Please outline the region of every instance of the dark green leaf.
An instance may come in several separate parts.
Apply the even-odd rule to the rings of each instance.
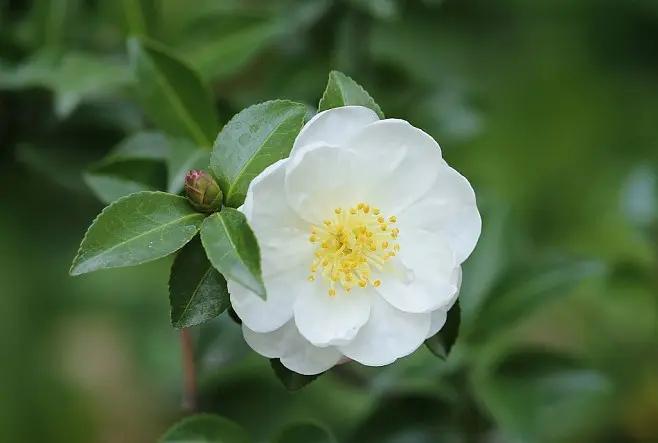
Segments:
[[[251,441],[246,431],[236,423],[221,416],[206,414],[200,414],[183,419],[168,430],[160,440],[161,443],[250,443]]]
[[[541,349],[521,349],[501,357],[476,377],[476,392],[480,395],[498,423],[511,434],[525,441],[536,441],[539,433],[548,441],[573,441],[579,429],[595,418],[609,401],[612,388],[610,381],[600,373],[579,363],[572,357]]]
[[[217,316],[230,306],[230,302],[225,279],[210,263],[199,239],[195,238],[184,247],[178,254],[172,266],[169,283],[169,291],[171,311],[171,322],[174,327],[179,328],[194,326]]]
[[[382,119],[384,115],[381,109],[370,95],[357,83],[349,77],[338,71],[332,71],[329,75],[329,79],[325,90],[319,104],[319,111],[345,106],[354,105],[364,106],[374,110]]]
[[[336,441],[332,434],[324,426],[311,422],[306,423],[297,423],[289,425],[282,430],[278,436],[274,439],[274,443],[335,443]]]
[[[228,206],[236,207],[243,203],[250,181],[268,166],[288,156],[294,141],[302,126],[306,110],[303,104],[282,100],[274,100],[249,107],[240,112],[229,121],[219,134],[215,142],[211,159],[211,169],[216,176],[225,194],[225,201]]]
[[[235,209],[225,207],[221,211],[210,216],[203,222],[201,229],[201,239],[209,259],[213,266],[227,278],[236,281],[265,299],[265,288],[261,277],[260,256],[257,241],[243,214]]]
[[[292,391],[299,390],[313,381],[322,374],[314,375],[302,375],[288,369],[277,359],[270,359],[271,366],[275,374],[287,390]]]
[[[146,113],[160,128],[173,135],[187,137],[200,146],[210,146],[218,128],[218,119],[210,92],[193,69],[168,51],[165,47],[145,39],[131,38],[128,45],[131,62],[138,83],[136,91],[140,98]]]
[[[425,343],[432,353],[443,359],[447,358],[451,349],[458,337],[461,318],[461,313],[459,301],[457,301],[448,312],[446,322],[439,332],[425,341]]]
[[[105,208],[97,217],[88,230],[81,244],[70,271],[71,275],[78,275],[101,269],[135,265],[155,260],[176,251],[188,242],[197,232],[205,216],[195,212],[185,198],[161,192],[144,191],[136,193],[120,199]]]

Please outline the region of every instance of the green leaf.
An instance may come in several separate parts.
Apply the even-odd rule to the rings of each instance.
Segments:
[[[81,102],[111,96],[119,89],[129,84],[131,77],[127,65],[123,61],[84,52],[71,52],[61,56],[57,51],[42,49],[31,56],[28,60],[3,74],[0,78],[0,88],[13,89],[19,89],[31,87],[42,87],[51,90],[54,94],[55,113],[61,118],[67,117]]]
[[[138,36],[143,36],[150,35],[153,27],[153,17],[156,16],[157,10],[154,0],[121,0],[122,6],[123,16],[127,30],[129,35]]]
[[[273,441],[275,443],[336,443],[335,439],[328,429],[314,422],[308,422],[306,423],[296,423],[286,426]]]
[[[216,13],[204,17],[196,22],[183,36],[185,42],[181,44],[181,51],[195,68],[199,71],[203,78],[216,80],[225,78],[237,72],[252,60],[267,47],[276,42],[276,38],[285,31],[283,24],[268,18],[244,14],[226,13]]]
[[[530,316],[537,308],[562,296],[566,295],[585,279],[602,274],[604,267],[600,262],[566,260],[553,263],[546,263],[530,265],[524,264],[510,270],[507,275],[493,290],[491,295],[482,306],[477,320],[469,331],[469,338],[480,339],[491,336],[515,325],[521,320]]]
[[[345,106],[356,105],[368,107],[377,113],[381,119],[385,117],[380,108],[374,100],[365,90],[365,89],[349,77],[338,71],[332,71],[329,75],[328,83],[319,104],[319,111]]]
[[[193,326],[213,318],[220,314],[230,306],[230,301],[225,279],[209,262],[199,239],[195,238],[185,246],[178,254],[172,266],[169,283],[169,291],[171,310],[171,322],[174,327],[181,328]]]
[[[140,132],[126,138],[118,145],[102,160],[90,168],[84,175],[85,182],[103,202],[109,203],[129,194],[145,190],[158,190],[164,188],[166,174],[164,162],[169,153],[169,143],[167,137],[160,133],[154,132]]]
[[[144,191],[136,193],[120,199],[106,207],[93,222],[83,239],[70,271],[70,275],[78,275],[102,269],[137,265],[158,259],[176,251],[194,237],[205,216],[195,212],[185,198],[161,192]]]
[[[461,313],[459,301],[457,301],[448,312],[446,322],[439,332],[425,341],[426,345],[434,355],[446,360],[451,349],[458,337],[461,318]]]
[[[183,419],[168,430],[160,440],[161,443],[249,443],[252,441],[246,431],[236,423],[223,417],[209,414],[200,414]]]
[[[144,39],[132,38],[127,43],[132,66],[138,83],[136,91],[142,102],[145,112],[161,129],[175,136],[187,137],[200,146],[210,146],[218,128],[218,119],[210,92],[195,71],[161,45]]]
[[[543,349],[526,348],[515,350],[499,357],[485,368],[481,368],[475,379],[475,390],[501,427],[522,441],[578,441],[578,431],[597,420],[597,414],[610,403],[613,386],[608,378],[596,370],[585,366],[570,356]]]
[[[274,373],[287,390],[294,391],[301,389],[319,377],[322,374],[312,375],[302,375],[288,369],[281,363],[279,359],[270,359],[270,363]]]
[[[216,139],[211,157],[210,166],[224,192],[226,205],[236,207],[243,203],[250,181],[268,166],[288,156],[294,141],[303,124],[306,109],[304,105],[290,101],[274,100],[249,107],[240,112],[227,123]]]
[[[201,240],[212,265],[228,279],[234,280],[265,299],[266,291],[261,277],[260,256],[257,241],[243,214],[233,208],[223,208],[221,212],[213,214],[204,221],[201,228]]]

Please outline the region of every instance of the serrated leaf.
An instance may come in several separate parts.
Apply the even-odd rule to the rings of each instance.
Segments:
[[[332,71],[329,75],[328,83],[318,106],[318,110],[321,111],[338,107],[355,105],[368,107],[377,113],[381,119],[385,117],[381,109],[365,89],[348,76],[338,71]]]
[[[314,422],[308,422],[306,423],[294,423],[284,428],[274,440],[274,443],[336,443],[335,439],[328,429]]]
[[[138,83],[136,91],[142,102],[146,114],[163,130],[175,136],[187,137],[200,146],[210,146],[218,128],[218,119],[210,92],[195,71],[184,62],[172,54],[162,45],[144,39],[130,38],[128,45],[131,64]]]
[[[459,328],[461,320],[461,311],[459,301],[457,301],[448,312],[446,322],[439,332],[425,341],[426,345],[434,355],[443,359],[447,358],[451,349],[456,341],[459,334]]]
[[[171,311],[171,322],[173,327],[180,328],[193,326],[211,319],[220,314],[230,306],[230,301],[225,279],[211,264],[208,260],[204,249],[199,239],[195,238],[181,249],[173,263],[169,281],[169,291]]]
[[[205,216],[195,212],[185,198],[161,192],[143,191],[124,197],[106,207],[96,218],[86,233],[71,267],[70,275],[78,275],[101,269],[129,266],[145,263],[165,256],[179,249],[195,236]]]
[[[185,418],[170,428],[160,440],[161,443],[250,443],[251,441],[246,431],[236,423],[223,417],[209,414],[200,414]]]
[[[201,239],[209,259],[215,268],[227,278],[235,281],[264,298],[266,293],[261,274],[259,246],[256,239],[243,214],[235,209],[225,207],[221,211],[210,216],[204,221],[201,227]]]
[[[268,166],[288,156],[294,141],[303,124],[306,108],[302,104],[281,100],[273,100],[246,108],[231,119],[220,132],[215,142],[211,157],[210,166],[224,192],[227,206],[238,207],[244,200],[250,181]]]
[[[298,390],[309,384],[322,374],[312,375],[303,375],[290,370],[281,363],[279,359],[270,359],[270,364],[276,376],[288,391],[294,391]]]

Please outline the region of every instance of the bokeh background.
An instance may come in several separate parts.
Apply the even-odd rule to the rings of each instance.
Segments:
[[[389,116],[405,118],[435,136],[447,160],[472,181],[484,219],[482,240],[464,270],[461,336],[446,362],[424,349],[381,370],[350,364],[324,375],[301,391],[289,394],[272,374],[268,361],[247,350],[237,325],[226,315],[194,330],[203,411],[220,413],[244,425],[256,441],[265,442],[288,422],[311,419],[325,424],[341,442],[413,443],[446,442],[658,442],[658,3],[654,0],[266,0],[50,0],[38,1],[0,0],[0,442],[152,442],[182,414],[179,334],[170,326],[167,287],[169,259],[142,266],[71,278],[66,271],[87,226],[102,207],[102,190],[93,192],[87,170],[127,136],[152,127],[138,103],[126,52],[126,37],[136,30],[166,45],[198,71],[213,90],[222,124],[244,106],[274,98],[288,98],[316,106],[331,68],[344,71],[365,87]],[[161,179],[161,166],[150,164],[146,188]]]

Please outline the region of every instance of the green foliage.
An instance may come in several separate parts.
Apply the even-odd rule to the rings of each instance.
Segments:
[[[198,231],[204,216],[193,211],[185,198],[160,192],[143,191],[121,198],[104,209],[90,226],[81,244],[70,270],[71,275],[78,275],[102,269],[135,265],[152,261],[170,254],[185,245]]]
[[[171,309],[171,322],[174,327],[179,328],[194,326],[213,318],[225,311],[231,305],[225,279],[209,262],[199,239],[196,238],[183,247],[177,255],[172,267],[169,282],[169,293]]]
[[[185,418],[168,430],[160,440],[161,443],[248,443],[252,441],[246,431],[234,422],[220,416],[207,414],[201,414]]]
[[[276,443],[335,443],[336,440],[326,428],[318,424],[311,422],[307,423],[298,423],[292,424],[284,428],[280,433],[272,442]]]
[[[226,277],[239,283],[265,299],[266,294],[264,284],[261,277],[260,256],[259,248],[255,237],[242,213],[234,209],[226,207],[219,212],[208,217],[201,226],[201,241],[211,263],[218,270]]]
[[[209,91],[195,71],[160,44],[142,39],[130,38],[128,46],[132,68],[137,79],[136,91],[148,116],[163,130],[175,136],[187,137],[200,146],[210,146],[217,131],[218,120]]]
[[[537,429],[544,429],[547,441],[561,441],[579,431],[604,410],[612,392],[610,383],[605,375],[594,369],[585,367],[568,355],[543,349],[518,349],[504,355],[476,378],[476,387],[481,390],[482,397],[496,417],[513,436],[525,440],[530,439]]]
[[[238,207],[244,202],[249,182],[268,166],[279,160],[288,156],[294,141],[302,126],[306,111],[305,107],[301,104],[283,100],[275,100],[252,106],[238,113],[222,130],[216,139],[211,158],[211,169],[218,179],[225,195],[227,206]]]
[[[388,115],[408,120],[440,141],[445,158],[474,184],[484,223],[481,241],[464,266],[459,339],[444,362],[425,348],[384,368],[366,368],[354,363],[343,364],[294,394],[285,392],[267,364],[245,345],[239,326],[224,314],[192,327],[199,378],[200,410],[224,414],[247,428],[257,441],[269,441],[291,422],[323,421],[340,442],[407,442],[516,441],[549,442],[652,441],[656,433],[656,322],[657,156],[654,115],[658,114],[654,56],[646,42],[656,41],[656,7],[653,1],[617,2],[613,9],[593,0],[570,2],[467,2],[375,0],[279,0],[246,2],[225,0],[131,0],[112,2],[95,0],[0,1],[0,168],[2,251],[0,255],[0,292],[9,294],[0,310],[0,347],[10,356],[1,366],[0,407],[0,441],[154,441],[165,423],[179,413],[180,355],[167,315],[166,284],[171,259],[71,280],[62,273],[85,227],[100,207],[89,189],[106,204],[139,190],[180,192],[187,168],[209,169],[210,148],[221,124],[247,106],[281,96],[301,103],[312,116],[328,70],[341,69],[367,88]],[[320,108],[362,103],[379,111],[372,98],[341,73],[332,73]],[[130,70],[127,37],[137,35],[143,74]],[[162,149],[131,143],[143,133],[152,134]],[[197,275],[197,268],[170,276],[182,282]],[[191,254],[195,239],[177,255]],[[432,341],[447,334],[449,323]],[[205,261],[198,247],[194,259]]]
[[[459,301],[457,301],[448,312],[446,322],[437,334],[427,339],[425,343],[429,350],[435,355],[443,359],[447,358],[459,334],[459,330],[461,319],[461,311]]]
[[[364,106],[374,110],[382,119],[384,115],[379,106],[363,87],[356,83],[353,79],[338,71],[332,71],[329,76],[327,85],[318,107],[320,111],[343,106],[354,105]]]

